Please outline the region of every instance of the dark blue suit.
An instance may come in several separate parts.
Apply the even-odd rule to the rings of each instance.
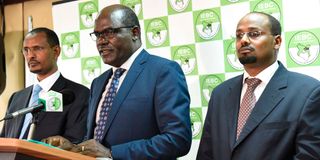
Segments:
[[[240,103],[240,97],[242,86],[242,82],[243,75],[228,80],[215,88],[211,96],[203,133],[197,157],[198,160],[290,160],[294,159],[309,160],[320,160],[320,82],[313,78],[286,70],[283,65],[279,62],[279,68],[269,82],[256,104],[243,129],[238,140],[236,142],[236,136],[237,120]]]
[[[164,59],[150,54],[143,50],[134,61],[117,93],[109,114],[102,144],[112,150],[113,159],[123,159],[127,160],[134,159],[139,160],[148,159],[174,159],[179,156],[185,155],[189,150],[191,143],[191,128],[189,112],[190,99],[184,75],[179,65],[175,62]],[[111,70],[108,70],[92,82],[89,104],[88,127],[87,139],[93,138],[97,108],[106,84],[111,75]]]

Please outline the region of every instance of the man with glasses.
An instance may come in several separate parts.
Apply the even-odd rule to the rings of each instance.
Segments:
[[[38,113],[38,121],[36,124],[32,140],[40,140],[47,137],[57,135],[62,135],[75,144],[82,141],[86,132],[85,128],[86,124],[87,110],[89,92],[88,88],[64,78],[58,70],[57,61],[61,50],[58,37],[55,32],[47,28],[36,28],[26,34],[23,44],[22,52],[30,71],[36,75],[36,82],[35,84],[17,92],[13,93],[9,101],[9,105],[7,111],[7,115],[21,109],[36,105],[38,102],[39,94],[52,90],[57,92],[68,93],[63,99],[67,104],[63,106],[63,112],[42,112]],[[16,117],[5,121],[3,129],[1,133],[1,137],[26,139],[29,133],[30,123],[33,114],[29,113],[28,114]]]
[[[136,160],[149,159],[162,159],[169,160],[187,154],[191,145],[191,126],[189,114],[190,99],[184,74],[179,65],[175,62],[149,54],[142,46],[141,39],[141,31],[139,21],[134,12],[128,7],[121,5],[114,5],[103,8],[95,22],[94,32],[89,35],[96,41],[97,48],[104,63],[113,66],[92,82],[89,106],[87,139],[91,139],[74,146],[73,146],[61,137],[51,137],[43,141],[67,149],[74,148],[70,150],[95,157],[111,157],[114,159]]]
[[[212,91],[197,157],[198,160],[243,160],[247,159],[254,160],[286,160],[291,159],[316,160],[320,159],[320,81],[305,75],[288,71],[277,58],[279,49],[282,41],[281,34],[281,27],[279,21],[270,15],[259,12],[253,12],[246,15],[239,21],[236,31],[236,49],[239,60],[244,65],[244,74],[227,80],[218,86]]]

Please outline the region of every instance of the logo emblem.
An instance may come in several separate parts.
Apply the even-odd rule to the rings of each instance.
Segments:
[[[207,9],[200,12],[196,19],[196,27],[195,25],[196,31],[201,38],[205,40],[209,40],[213,38],[218,32],[220,28],[220,19],[217,13],[216,13],[212,10]]]
[[[190,116],[191,122],[192,138],[195,139],[200,139],[202,128],[203,123],[202,122],[202,115],[201,117],[202,109],[200,108],[190,108]]]
[[[62,45],[63,59],[67,59],[79,57],[80,42],[79,37],[79,33],[77,32],[69,32],[71,33],[66,33],[61,35],[62,37]]]
[[[50,111],[55,111],[59,110],[59,109],[62,105],[60,104],[62,104],[59,98],[54,97],[50,97],[49,101],[48,102],[48,106]]]
[[[101,63],[99,59],[99,57],[87,57],[82,59],[82,71],[83,83],[86,84],[90,84],[93,80],[95,78],[101,74]]]
[[[240,62],[237,56],[235,43],[235,39],[233,37],[233,39],[227,42],[226,58],[228,62],[233,69],[238,70],[238,71],[243,70],[243,66]]]
[[[221,78],[216,75],[209,75],[205,76],[201,76],[200,78],[202,87],[201,85],[202,92],[200,93],[202,93],[203,101],[202,101],[204,106],[206,106],[210,99],[211,93],[215,87],[222,83],[223,82]]]
[[[177,12],[181,12],[183,11],[188,7],[190,0],[169,0],[169,3],[172,8]]]
[[[87,1],[89,2],[81,3],[79,4],[80,12],[80,25],[81,29],[93,28],[92,27],[94,26],[94,22],[98,14],[98,7],[96,2],[94,1]]]
[[[296,33],[290,38],[288,48],[289,54],[292,60],[298,64],[303,65],[307,65],[313,63],[317,58],[319,54],[319,44],[320,46],[319,40],[315,34],[309,31],[301,31]]]
[[[254,1],[251,3],[256,3],[256,4],[251,5],[254,6],[253,11],[260,12],[268,13],[269,14],[273,16],[274,17],[279,21],[281,20],[281,12],[279,4],[276,1],[272,0],[261,0],[261,1],[257,3]]]
[[[140,14],[142,10],[142,5],[141,0],[121,0],[121,4],[125,5],[131,8],[140,19]]]
[[[41,102],[41,103],[45,104],[45,111],[50,112],[62,112],[63,110],[63,100],[62,93],[57,92],[52,90],[49,91],[45,93],[43,93],[39,95],[39,99]]]
[[[188,74],[192,73],[195,69],[197,63],[196,62],[196,58],[195,54],[193,50],[190,46],[180,46],[182,47],[178,47],[174,52],[173,58],[181,67],[184,73],[184,74]]]
[[[157,46],[156,47],[160,46],[165,43],[168,37],[168,29],[166,24],[163,20],[159,18],[155,18],[150,21],[147,27],[146,35],[147,37],[148,42],[153,46]]]

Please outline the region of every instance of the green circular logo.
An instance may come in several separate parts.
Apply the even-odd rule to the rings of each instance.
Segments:
[[[216,13],[212,10],[207,9],[200,12],[200,13],[196,19],[196,25],[195,27],[198,34],[202,39],[208,40],[213,38],[218,32],[220,28],[220,19],[217,13]]]
[[[50,111],[55,111],[59,110],[60,107],[62,107],[62,104],[60,99],[56,97],[50,97],[49,101],[47,102],[49,103],[48,106]]]
[[[320,46],[319,40],[315,34],[309,31],[300,31],[296,33],[290,38],[288,45],[288,48],[289,54],[292,60],[298,64],[303,65],[307,65],[313,63],[317,58],[319,54],[319,44]]]
[[[185,75],[191,73],[194,69],[196,65],[196,59],[194,51],[191,48],[187,46],[180,46],[174,53],[174,57],[173,57],[176,62],[180,65]]]
[[[169,0],[169,3],[170,5],[175,11],[180,12],[184,11],[188,6],[190,1],[191,0]]]
[[[82,69],[84,79],[88,82],[92,82],[94,78],[96,78],[99,74],[100,76],[101,68],[100,70],[100,65],[99,61],[95,58],[93,57],[89,57],[84,60],[83,67],[83,71]]]
[[[257,3],[258,4],[254,7],[253,11],[258,12],[262,12],[267,13],[271,15],[276,18],[276,19],[280,21],[281,19],[281,13],[280,6],[273,0],[261,0],[261,1]]]
[[[63,52],[66,57],[71,58],[75,57],[75,56],[78,52],[80,48],[79,40],[79,36],[78,38],[77,34],[73,33],[67,33],[64,37],[64,39],[62,41],[62,48]]]
[[[168,29],[165,22],[162,20],[158,18],[156,18],[151,20],[147,27],[147,38],[151,45],[156,46],[161,46],[166,40],[168,36]]]
[[[84,3],[81,8],[80,11],[80,16],[81,22],[85,27],[90,28],[94,26],[94,21],[98,14],[98,8],[94,2],[89,1],[85,3]]]
[[[209,102],[212,90],[217,86],[222,83],[222,81],[218,76],[214,75],[209,75],[204,78],[202,84],[203,82],[202,89],[202,93],[206,101]]]
[[[140,14],[142,9],[142,5],[141,0],[122,0],[121,3],[121,4],[125,5],[129,7],[134,11],[136,15],[139,15]]]
[[[203,123],[202,125],[202,121],[201,116],[194,108],[190,108],[190,117],[191,121],[192,137],[194,138],[200,135]],[[201,109],[200,110],[201,112]]]

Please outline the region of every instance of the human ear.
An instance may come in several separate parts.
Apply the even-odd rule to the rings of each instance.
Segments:
[[[277,35],[275,36],[274,37],[274,49],[279,49],[281,45],[282,41],[281,35]]]
[[[138,26],[134,26],[136,27],[133,27],[132,32],[132,40],[135,41],[139,39],[141,32],[140,33],[140,28]]]

